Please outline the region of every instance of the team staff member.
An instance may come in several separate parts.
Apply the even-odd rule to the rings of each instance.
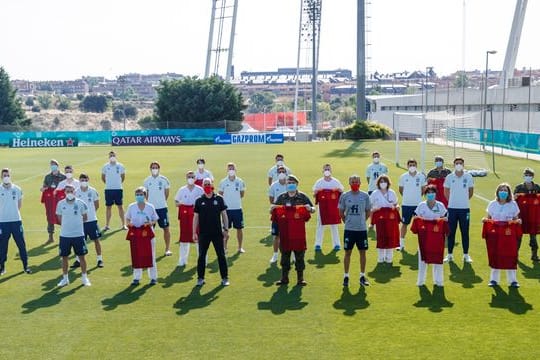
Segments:
[[[445,206],[448,206],[448,200],[444,194],[444,183],[445,179],[452,171],[444,166],[444,158],[438,154],[434,159],[435,168],[432,169],[428,172],[427,177],[428,184],[434,184],[437,188],[437,201],[442,202]]]
[[[391,188],[390,190],[391,184],[390,178],[386,175],[380,175],[376,181],[377,190],[376,190],[370,195],[370,199],[372,216],[376,216],[375,212],[381,209],[386,208],[397,209],[398,203],[396,193]],[[378,259],[378,263],[384,263],[382,262],[392,263],[393,259],[393,252],[397,243],[398,239],[390,234],[398,235],[399,217],[397,217],[392,221],[393,227],[387,225],[385,229],[376,228],[377,239],[384,239],[384,244],[379,249],[379,240],[377,245]],[[384,224],[388,224],[388,219]],[[393,228],[393,232],[389,231]]]
[[[147,190],[148,196],[148,202],[154,205],[159,218],[157,222],[159,227],[163,229],[165,245],[165,255],[169,256],[173,255],[170,249],[170,236],[167,200],[169,196],[170,186],[169,180],[164,176],[160,174],[160,165],[157,161],[153,161],[150,166],[151,175],[145,179],[144,186]]]
[[[228,273],[228,267],[225,255],[225,244],[228,237],[228,228],[227,207],[222,196],[215,194],[213,184],[211,178],[205,178],[203,182],[204,195],[196,200],[194,209],[193,226],[193,241],[199,243],[199,251],[197,269],[198,278],[197,282],[197,286],[202,286],[205,282],[206,255],[210,244],[212,242],[217,256],[221,278],[221,286],[229,286]],[[197,229],[199,229],[199,234],[197,234]]]
[[[5,262],[7,261],[8,243],[12,235],[19,251],[19,256],[22,262],[24,272],[30,274],[31,270],[28,266],[28,259],[20,211],[22,204],[23,193],[20,187],[12,183],[10,169],[6,168],[1,170],[2,184],[0,188],[0,275],[5,274]]]
[[[74,192],[76,191],[72,185],[67,185],[64,189],[66,197],[57,204],[56,214],[61,224],[59,251],[62,261],[62,269],[63,277],[57,286],[62,287],[68,285],[70,282],[68,275],[68,257],[73,247],[75,255],[79,258],[82,275],[82,282],[84,286],[92,286],[87,275],[87,266],[85,256],[88,252],[85,242],[84,235],[84,222],[87,221],[87,205],[81,200],[76,198]]]
[[[458,224],[459,222],[463,248],[463,258],[465,262],[471,263],[472,259],[469,254],[469,237],[470,215],[470,199],[473,195],[474,191],[474,182],[471,174],[464,172],[464,159],[457,156],[454,160],[454,171],[445,178],[444,187],[445,196],[448,200],[448,222],[450,230],[448,237],[448,253],[445,259],[446,262],[454,260],[453,251],[455,244],[455,237]]]
[[[51,172],[44,177],[43,184],[40,190],[42,193],[41,202],[44,203],[46,211],[48,239],[46,243],[47,244],[53,243],[54,226],[57,222],[55,211],[57,203],[54,195],[54,191],[60,182],[67,178],[59,170],[59,164],[57,160],[51,158],[50,163],[50,168]]]
[[[388,169],[385,164],[380,162],[380,154],[377,150],[372,153],[372,162],[366,169],[366,177],[368,185],[368,194],[370,195],[378,188],[376,183],[379,176],[388,174]]]
[[[366,221],[370,214],[371,207],[369,195],[365,192],[359,190],[361,182],[359,175],[351,175],[349,178],[350,191],[344,193],[339,200],[339,209],[340,215],[344,223],[344,251],[345,249],[343,286],[349,286],[349,271],[351,254],[355,246],[358,248],[360,256],[360,285],[369,287],[369,283],[365,276],[366,260],[366,250],[368,249],[367,230]]]
[[[283,166],[278,166],[277,171],[277,180],[272,183],[268,191],[268,195],[270,204],[274,203],[278,196],[287,191],[287,185],[286,181],[287,177],[287,169]],[[272,222],[271,227],[271,231],[273,238],[273,255],[271,259],[270,258],[270,263],[274,263],[278,261],[279,241],[278,227],[276,222]]]
[[[233,227],[236,231],[238,244],[238,253],[244,253],[243,244],[243,233],[244,223],[242,205],[242,199],[244,196],[246,187],[244,181],[240,178],[236,176],[236,165],[232,162],[227,164],[228,176],[221,181],[219,185],[219,195],[223,196],[227,209],[228,227],[229,229]],[[227,247],[227,239],[225,239],[225,250]]]
[[[111,208],[113,204],[117,205],[122,225],[122,229],[126,230],[123,205],[123,191],[122,184],[125,179],[125,169],[123,165],[117,161],[116,155],[114,151],[109,151],[109,162],[103,166],[101,178],[105,185],[105,194],[106,216],[106,224],[103,230],[104,231],[110,230]]]
[[[101,233],[99,230],[96,212],[99,208],[99,195],[95,188],[89,186],[89,176],[82,172],[79,176],[78,189],[75,190],[75,196],[86,204],[88,209],[87,218],[83,225],[84,227],[84,231],[85,239],[88,238],[94,242],[97,259],[97,267],[103,268],[104,266],[100,241]],[[71,268],[76,268],[80,266],[80,262],[78,258],[72,265]]]
[[[286,175],[288,175],[292,173],[291,169],[284,165],[284,156],[281,154],[277,154],[275,157],[275,165],[270,168],[268,172],[268,185],[271,186],[274,182],[278,181],[279,171],[278,173],[278,168],[283,167],[285,170]]]
[[[518,201],[520,195],[533,194],[540,194],[540,186],[534,182],[534,169],[526,168],[523,173],[523,183],[519,184],[515,188],[514,195]],[[540,261],[538,254],[538,244],[536,235],[535,231],[530,231],[533,229],[526,229],[531,232],[529,245],[531,249],[531,260],[535,262]],[[537,219],[535,224],[530,224],[538,226],[538,220]],[[540,204],[536,204],[537,209],[540,208]],[[526,216],[522,210],[521,212],[524,218]],[[524,233],[526,233],[525,230],[524,228]],[[525,226],[525,218],[524,221]]]
[[[197,168],[194,173],[195,173],[195,184],[198,186],[202,187],[203,181],[206,178],[210,178],[214,182],[214,178],[212,174],[209,170],[205,168],[205,160],[204,158],[200,158],[196,160]]]
[[[407,161],[408,172],[402,174],[399,180],[399,192],[402,196],[402,223],[400,231],[400,250],[404,250],[405,238],[407,232],[407,228],[410,223],[416,209],[419,203],[422,202],[422,195],[424,192],[426,185],[426,178],[424,174],[417,172],[417,162],[414,158]]]

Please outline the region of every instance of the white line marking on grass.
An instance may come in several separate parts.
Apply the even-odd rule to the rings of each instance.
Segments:
[[[492,200],[490,200],[480,195],[476,194],[474,194],[474,198],[475,197],[488,203]]]
[[[17,183],[23,183],[39,177],[44,177],[47,173],[43,174],[38,174],[28,177],[18,180],[17,179]],[[87,164],[92,163],[102,157],[100,156],[101,157],[96,157],[93,159],[74,165],[72,165],[76,168],[80,167],[78,166],[83,166]]]

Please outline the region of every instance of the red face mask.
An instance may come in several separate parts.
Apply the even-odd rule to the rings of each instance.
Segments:
[[[351,184],[350,187],[353,192],[355,192],[359,191],[360,185],[361,184],[353,183],[355,184]]]
[[[210,185],[206,185],[203,187],[205,194],[211,194],[213,192],[214,188],[214,187]]]

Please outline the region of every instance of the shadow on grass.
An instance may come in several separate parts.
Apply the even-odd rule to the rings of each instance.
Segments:
[[[196,273],[196,266],[193,267],[187,270],[185,266],[177,266],[168,276],[163,279],[163,284],[164,282],[163,288],[170,288],[173,284],[187,282],[193,280]]]
[[[493,287],[494,292],[491,296],[491,300],[490,305],[493,308],[508,309],[512,314],[522,315],[529,311],[533,309],[533,306],[527,302],[519,292],[518,288],[510,288],[507,294],[501,287],[497,285]]]
[[[323,268],[326,266],[324,265],[336,264],[340,263],[340,259],[337,256],[337,251],[333,250],[331,252],[327,254],[323,254],[322,251],[315,251],[314,256],[314,258],[307,261],[309,264],[316,265],[316,268]]]
[[[124,230],[120,228],[120,229],[111,230],[103,231],[102,229],[101,234],[100,241],[103,241],[119,232],[121,232]],[[126,238],[124,237],[123,237],[124,239]]]
[[[453,303],[446,299],[444,289],[444,287],[434,286],[432,293],[425,285],[418,287],[420,299],[413,306],[418,307],[428,308],[432,312],[442,312],[444,307],[445,308],[453,307]]]
[[[539,262],[535,262],[530,266],[520,261],[518,261],[518,265],[519,267],[522,271],[523,276],[528,279],[535,279],[540,280],[540,264]]]
[[[207,268],[209,273],[215,273],[219,272],[219,264],[217,258],[216,258],[211,262],[207,263]],[[229,268],[233,266],[235,261],[240,257],[240,253],[236,252],[232,255],[227,257],[227,265]]]
[[[173,308],[178,309],[177,312],[178,315],[184,315],[193,310],[200,309],[209,306],[213,302],[218,299],[217,293],[223,289],[223,286],[220,285],[206,293],[202,294],[201,291],[203,287],[195,286],[188,295],[179,299],[173,306]]]
[[[336,149],[329,152],[322,156],[327,157],[339,158],[356,156],[359,157],[367,157],[371,155],[367,148],[361,148],[362,142],[356,141],[349,145],[346,149]]]
[[[402,258],[399,262],[401,264],[407,266],[412,270],[418,270],[418,253],[413,254],[408,252],[404,249],[403,250],[399,252],[401,254]]]
[[[470,263],[465,262],[462,269],[459,268],[455,262],[449,262],[450,274],[450,280],[457,283],[461,283],[463,288],[473,288],[475,284],[482,283],[483,279],[475,273],[474,269]]]
[[[130,265],[126,265],[120,269],[121,275],[123,277],[127,277],[132,276],[133,270],[132,266]]]
[[[56,248],[56,245],[55,247],[53,243],[52,246],[48,246],[44,244],[40,244],[42,245],[38,245],[38,246],[28,250],[27,253],[28,257],[35,257],[46,254],[47,253],[54,248]]]
[[[57,287],[50,291],[48,291],[39,298],[27,302],[22,305],[23,310],[22,311],[23,314],[29,314],[41,308],[45,308],[57,305],[65,298],[73,294],[78,290],[84,286],[82,284],[77,287],[73,287],[66,291],[61,291],[61,288]]]
[[[278,266],[277,267],[277,263],[273,263],[268,267],[264,273],[260,274],[257,278],[257,280],[263,282],[263,286],[265,287],[269,287],[279,280],[281,276],[281,272]]]
[[[349,287],[343,287],[342,295],[339,299],[334,302],[333,307],[338,310],[343,310],[343,315],[350,316],[355,315],[358,310],[366,309],[371,304],[366,300],[367,296],[364,287],[360,287],[357,294],[351,294]]]
[[[269,310],[275,315],[279,315],[283,314],[288,311],[300,310],[307,306],[308,302],[302,301],[302,286],[293,286],[289,292],[288,286],[279,286],[272,296],[269,301],[262,301],[257,304],[258,310]]]
[[[259,243],[263,244],[265,247],[269,247],[273,246],[273,235],[270,234],[266,236],[259,240]]]
[[[168,256],[167,256],[163,254],[163,255],[156,257],[156,263],[160,262],[161,260],[167,257],[170,257]]]
[[[113,297],[102,300],[103,310],[108,311],[115,310],[118,306],[123,305],[127,305],[132,303],[136,301],[146,292],[148,288],[153,286],[149,284],[142,286],[132,286],[130,285],[125,289],[114,295]]]
[[[368,273],[368,276],[374,279],[375,282],[380,283],[388,283],[394,278],[400,277],[402,274],[399,266],[394,266],[390,263],[378,263],[372,271]]]

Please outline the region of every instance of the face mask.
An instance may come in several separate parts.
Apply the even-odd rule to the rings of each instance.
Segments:
[[[159,169],[151,169],[151,171],[152,175],[157,176],[159,173]]]
[[[373,163],[377,164],[378,163],[380,162],[380,158],[378,157],[374,157],[373,159]]]
[[[214,187],[210,185],[206,185],[203,187],[205,194],[211,194],[213,192],[214,188]]]
[[[531,183],[533,181],[533,177],[531,176],[524,176],[524,182],[527,183]]]
[[[388,183],[384,182],[380,182],[379,185],[380,188],[383,189],[387,189],[388,185]]]
[[[436,161],[435,164],[436,168],[437,166],[438,168],[443,166],[443,162],[441,161]]]
[[[463,169],[463,165],[461,164],[456,164],[455,166],[455,170],[458,171],[462,171]]]
[[[324,170],[323,174],[325,177],[329,177],[331,175],[331,171],[327,170]]]
[[[235,174],[235,170],[228,170],[228,175],[230,176],[234,176]]]
[[[408,169],[409,172],[412,173],[416,172],[417,169],[416,166],[410,166]]]
[[[71,179],[73,176],[73,174],[71,173],[65,173],[65,175],[67,179]]]
[[[284,165],[284,161],[282,160],[278,160],[276,163],[277,166],[283,166]]]
[[[86,188],[87,186],[88,188],[88,181],[82,181],[81,179],[80,183],[80,187]]]
[[[109,160],[111,163],[115,163],[116,161],[116,157],[112,156],[109,158]]]
[[[196,180],[192,178],[188,178],[187,180],[187,184],[189,185],[193,185],[195,181]]]
[[[280,173],[278,174],[278,178],[279,180],[283,180],[288,176],[284,173]]]
[[[58,170],[58,165],[50,165],[51,172],[52,170],[53,172]]]
[[[429,201],[431,201],[435,200],[436,196],[436,194],[434,193],[427,193],[426,195],[426,199]]]
[[[139,194],[135,195],[136,202],[139,203],[144,203],[145,201],[145,196],[142,194]]]
[[[289,183],[288,185],[287,183],[287,191],[289,192],[293,192],[297,190],[297,184],[293,183]]]
[[[506,200],[508,197],[508,192],[506,191],[500,191],[499,190],[498,195],[501,200]]]
[[[4,177],[3,178],[3,183],[6,184],[10,184],[11,182],[10,176],[6,176]]]
[[[355,192],[359,191],[360,185],[361,184],[351,184],[350,187],[353,192]]]
[[[66,195],[66,199],[70,201],[74,200],[75,199],[75,195],[72,193],[67,193]]]
[[[205,164],[203,163],[198,163],[197,166],[199,169],[204,169]]]

